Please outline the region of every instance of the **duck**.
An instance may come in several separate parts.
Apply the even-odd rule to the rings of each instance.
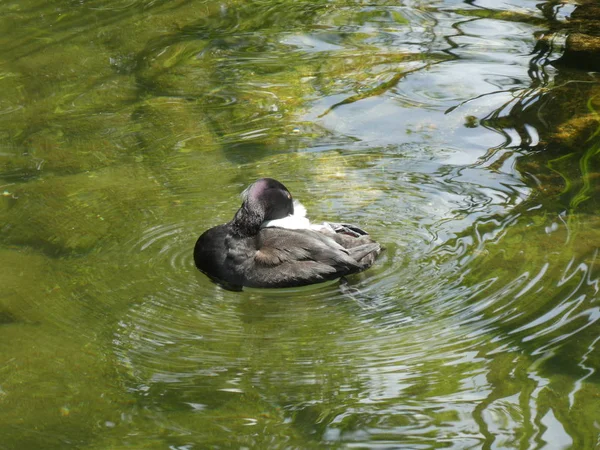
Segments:
[[[259,288],[283,288],[304,286],[333,280],[362,271],[372,266],[381,251],[381,246],[370,237],[368,233],[357,226],[339,223],[326,222],[314,225],[306,216],[306,210],[300,202],[294,199],[288,189],[280,182],[272,178],[260,178],[242,192],[242,204],[230,222],[212,227],[200,235],[196,242],[193,255],[196,267],[212,281],[230,290],[240,290],[244,287]]]

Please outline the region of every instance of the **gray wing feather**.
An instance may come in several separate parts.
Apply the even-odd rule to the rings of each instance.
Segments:
[[[303,281],[310,282],[321,281],[332,279],[361,270],[362,266],[355,257],[359,257],[369,251],[374,251],[374,247],[360,246],[352,250],[352,254],[342,246],[329,237],[317,232],[305,230],[295,230],[272,228],[265,228],[258,234],[258,249],[254,257],[255,267],[251,279],[246,280],[252,285],[257,286],[269,284],[282,287],[302,284]]]

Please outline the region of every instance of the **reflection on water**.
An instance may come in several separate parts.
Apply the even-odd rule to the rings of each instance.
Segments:
[[[0,257],[3,261],[0,305],[0,448],[398,448],[596,448],[600,434],[598,261],[598,82],[596,73],[567,65],[570,53],[583,51],[568,33],[591,33],[582,18],[596,11],[589,5],[439,1],[434,3],[252,2],[60,2],[47,5],[32,1],[1,5],[0,96]],[[241,189],[260,176],[280,178],[315,220],[347,219],[367,228],[386,249],[372,269],[339,282],[288,290],[223,291],[195,269],[191,253],[197,236],[209,227],[229,220],[239,205]]]

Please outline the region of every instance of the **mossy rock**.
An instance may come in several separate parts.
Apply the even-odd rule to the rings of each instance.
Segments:
[[[49,266],[47,257],[35,253],[31,251],[24,251],[0,249],[0,258],[3,262],[2,277],[2,292],[0,296],[0,327],[17,323],[37,323],[43,318],[38,313],[36,306],[32,303],[35,299],[47,294],[51,289],[51,270]]]
[[[38,326],[48,324],[80,323],[81,316],[80,303],[68,299],[75,289],[72,273],[67,264],[61,264],[45,255],[41,254],[33,249],[19,248],[0,249],[0,258],[3,262],[2,278],[3,288],[0,297],[0,334],[5,326],[11,326],[16,324]]]
[[[24,94],[24,82],[23,78],[20,74],[13,72],[0,72],[0,91],[2,94],[0,97],[0,112],[2,112],[1,116],[4,116],[20,109],[26,98]]]
[[[204,94],[212,90],[214,85],[212,78],[215,62],[210,53],[205,51],[209,43],[202,40],[185,40],[178,42],[170,43],[166,40],[163,47],[154,49],[143,57],[141,66],[136,72],[138,82],[148,90],[158,95],[196,97]]]
[[[35,165],[28,156],[25,150],[17,146],[11,140],[0,140],[0,146],[3,150],[0,154],[0,179],[8,180],[14,178],[20,179],[27,178],[36,174]],[[5,189],[0,190],[0,196],[5,192],[9,192]],[[0,198],[0,204],[3,202]]]
[[[0,140],[8,141],[16,134],[25,129],[27,123],[23,105],[25,104],[26,100],[23,77],[19,74],[15,72],[0,72],[0,108]],[[2,162],[0,162],[0,170],[2,170]],[[0,64],[4,63],[0,59]],[[4,150],[0,155],[4,155]],[[4,144],[1,148],[5,149]]]
[[[587,147],[586,141],[597,131],[600,126],[600,122],[596,114],[590,113],[591,114],[580,115],[571,118],[562,123],[557,127],[555,132],[550,135],[550,142],[555,143],[573,150],[579,150],[583,147]]]
[[[27,157],[28,161],[26,167],[30,169],[34,168],[39,171],[61,174],[70,174],[98,169],[123,161],[133,160],[137,146],[137,142],[133,133],[130,121],[130,109],[98,118],[85,116],[66,118],[61,122],[60,126],[50,126],[31,132],[24,136],[19,145],[20,153],[17,157]]]
[[[596,71],[600,70],[600,37],[582,33],[577,33],[573,32],[567,36],[565,51],[561,57],[557,62],[558,65],[562,65],[588,71]],[[593,23],[597,28],[600,21],[597,21]]]
[[[0,404],[0,434],[2,445],[8,448],[32,448],[59,449],[70,443],[84,444],[90,441],[108,425],[119,423],[122,403],[131,401],[122,390],[111,353],[101,349],[98,337],[104,334],[97,321],[82,326],[82,319],[87,311],[73,295],[72,280],[67,262],[58,263],[32,249],[0,249],[2,264],[2,291],[0,295]]]
[[[207,18],[220,14],[221,8],[235,3],[235,1],[228,1],[221,3],[204,3],[200,9],[198,4],[184,0],[178,0],[169,2],[158,2],[143,5],[143,11],[132,8],[123,8],[121,14],[116,15],[114,10],[107,9],[102,21],[99,23],[97,36],[103,47],[109,51],[113,60],[121,60],[124,70],[135,70],[139,65],[140,59],[135,56],[141,54],[149,44],[155,46],[157,37],[162,39],[166,36],[179,33],[183,31],[190,35],[194,33],[188,31],[189,27],[193,27],[200,21],[204,22]],[[115,23],[119,28],[119,33],[114,32]]]
[[[203,106],[196,102],[174,97],[157,97],[149,99],[139,106],[134,114],[134,120],[138,122],[138,136],[144,160],[162,164],[165,156],[175,153],[187,153],[194,150],[208,151],[218,147],[215,136],[204,112]]]
[[[131,400],[121,388],[110,360],[112,356],[105,354],[93,341],[93,336],[74,335],[55,330],[46,326],[19,323],[0,327],[0,353],[3,359],[0,374],[0,435],[5,448],[31,448],[60,449],[71,446],[81,447],[91,442],[106,429],[117,426],[121,421],[121,412]]]
[[[144,221],[146,211],[139,206],[148,204],[148,198],[160,198],[160,186],[148,171],[138,164],[107,168],[99,171],[75,175],[42,179],[13,186],[11,190],[12,199],[9,206],[0,211],[1,238],[5,243],[30,246],[52,255],[78,254],[89,252],[102,240],[121,242],[130,236],[132,228]]]
[[[99,169],[113,164],[121,160],[133,159],[131,149],[135,149],[134,144],[122,145],[119,141],[119,137],[93,140],[89,139],[73,139],[65,135],[61,129],[55,128],[48,128],[31,134],[18,145],[10,142],[4,146],[6,152],[0,156],[0,177],[10,178],[17,177],[24,179],[41,177],[50,172],[57,175],[75,174],[81,172]]]
[[[3,151],[0,157],[0,176],[7,172],[25,177],[36,177],[46,172],[69,174],[98,169],[129,158],[137,149],[132,114],[137,94],[133,88],[133,78],[115,76],[108,80],[91,85],[79,86],[80,90],[32,101],[22,107],[6,106],[15,110],[9,114],[0,115],[0,125],[5,124],[5,131],[0,133],[0,138],[3,142]]]
[[[114,72],[110,64],[109,54],[104,52],[101,47],[72,43],[64,43],[60,45],[45,46],[43,50],[32,52],[21,58],[14,65],[14,69],[23,75],[24,88],[30,98],[35,99],[73,95],[71,92],[74,86],[80,87],[93,85],[100,79],[112,76]]]

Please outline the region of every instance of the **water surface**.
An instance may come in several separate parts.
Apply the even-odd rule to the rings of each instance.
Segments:
[[[0,5],[0,333],[0,448],[178,449],[213,448],[596,448],[600,443],[598,248],[600,244],[599,191],[598,73],[557,63],[580,6],[519,0],[508,2],[321,2],[28,1]],[[315,220],[347,219],[364,227],[387,248],[374,267],[345,281],[298,289],[225,291],[194,269],[191,250],[199,233],[234,216],[245,186],[264,175],[282,180]]]

